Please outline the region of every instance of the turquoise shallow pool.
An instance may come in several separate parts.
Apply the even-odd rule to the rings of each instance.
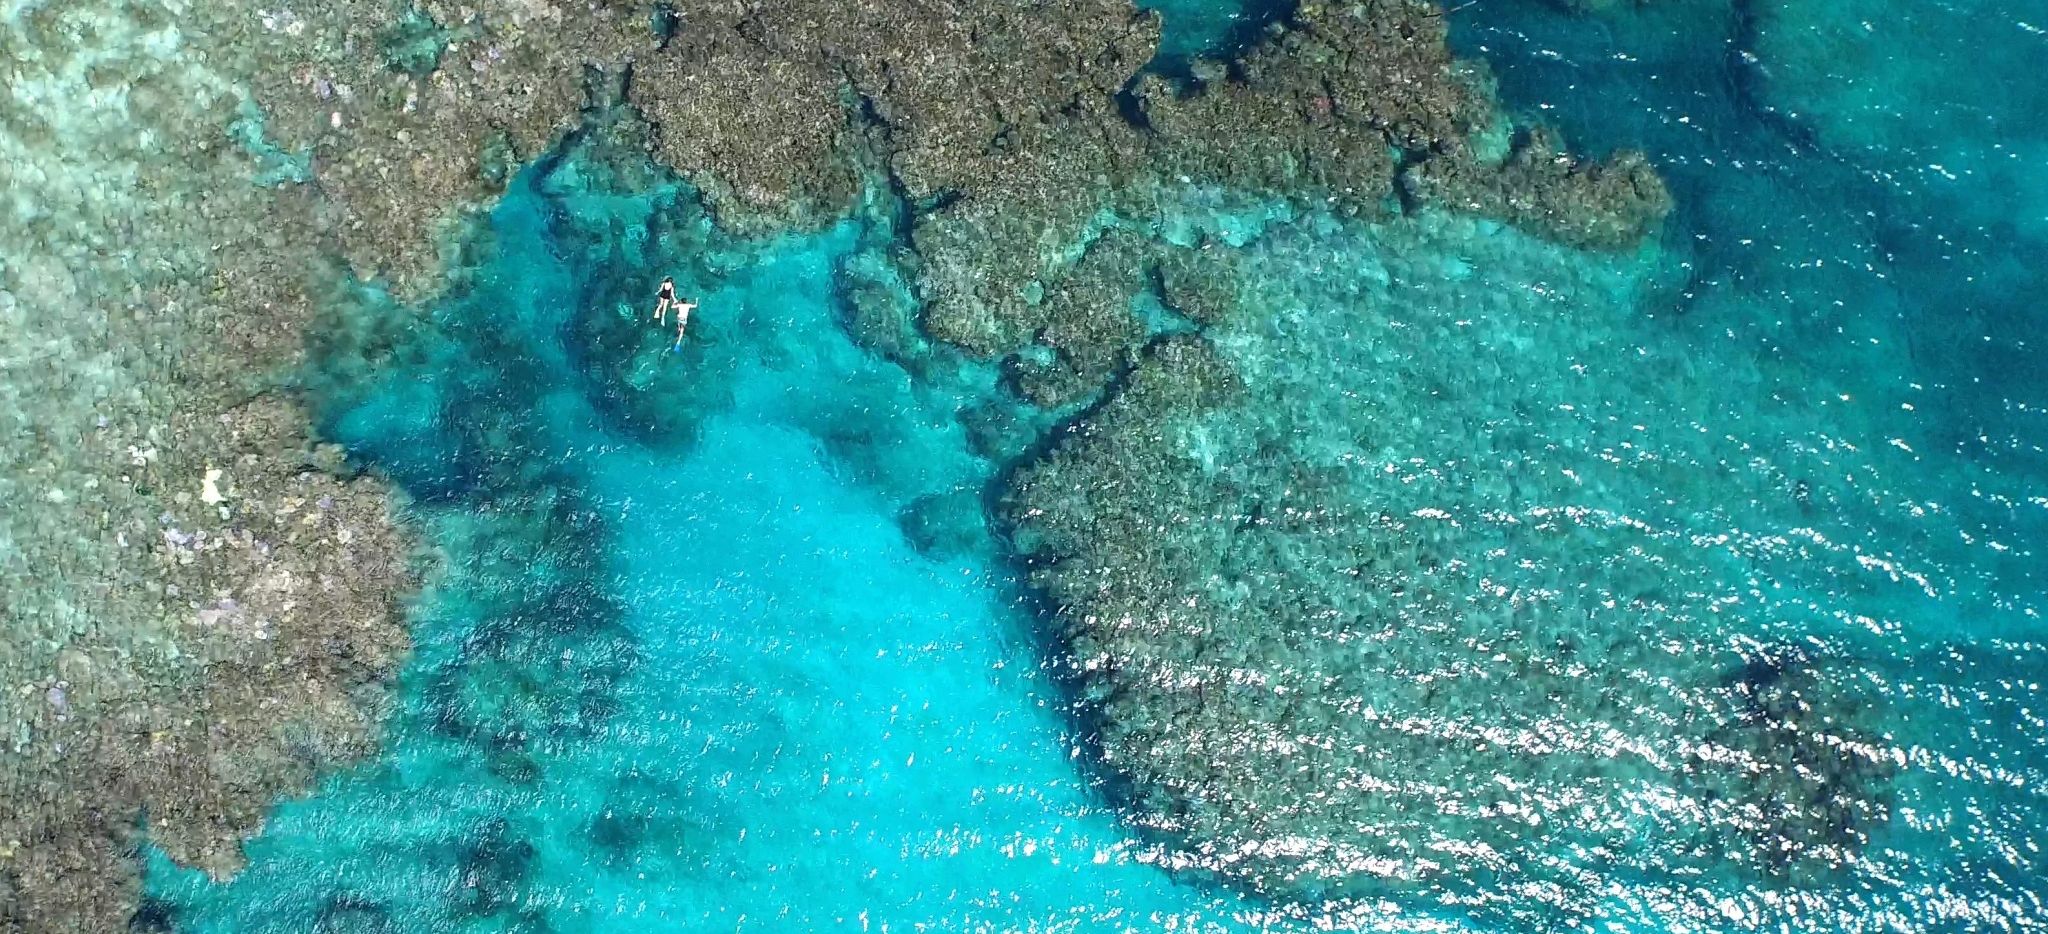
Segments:
[[[836,323],[831,269],[855,245],[852,227],[749,254],[723,286],[707,291],[690,352],[669,355],[649,324],[645,366],[709,373],[719,398],[694,417],[687,442],[652,448],[608,418],[599,384],[571,345],[584,296],[605,276],[641,275],[602,244],[559,242],[549,212],[585,211],[585,219],[650,211],[659,200],[579,199],[528,173],[489,223],[494,249],[466,296],[442,308],[427,358],[336,390],[333,429],[419,492],[451,565],[423,602],[406,705],[387,758],[334,779],[312,801],[284,805],[248,874],[226,888],[164,878],[183,930],[645,929],[646,925],[764,929],[906,923],[1001,926],[1188,908],[1159,875],[1130,865],[1113,822],[1072,767],[1057,698],[1035,673],[1038,653],[1011,579],[983,552],[927,561],[906,543],[894,520],[904,491],[977,480],[943,396],[921,397],[901,371],[852,347]],[[649,309],[637,303],[618,314],[636,326]]]
[[[1672,180],[1681,205],[1662,246],[1624,257],[1585,257],[1476,221],[1436,221],[1396,233],[1325,218],[1235,228],[1274,299],[1269,319],[1213,335],[1225,354],[1289,405],[1267,422],[1306,463],[1359,423],[1404,449],[1380,471],[1386,508],[1483,529],[1433,538],[1505,594],[1553,592],[1632,654],[1586,659],[1577,684],[1635,678],[1643,707],[1602,712],[1474,678],[1429,695],[1380,699],[1402,728],[1502,744],[1490,723],[1537,723],[1556,746],[1586,734],[1613,798],[1535,781],[1527,825],[1567,828],[1493,860],[1501,878],[1437,881],[1372,901],[1279,908],[1163,866],[1172,850],[1132,829],[1047,658],[1061,651],[983,511],[1003,468],[974,455],[958,415],[991,376],[963,362],[908,372],[849,337],[843,269],[896,237],[881,211],[814,235],[743,245],[713,232],[686,189],[644,167],[618,167],[569,144],[519,177],[426,323],[394,326],[373,291],[347,291],[307,379],[327,431],[406,488],[447,567],[415,608],[416,646],[385,752],[279,808],[230,884],[154,861],[145,920],[189,931],[1073,930],[1452,929],[1474,915],[1517,930],[1972,929],[2048,924],[2041,836],[2048,733],[2038,702],[2044,661],[2040,535],[2048,529],[2048,368],[2040,362],[2039,249],[2048,239],[2041,133],[2019,108],[1903,126],[1883,94],[1832,102],[1794,67],[1921,93],[1968,50],[2012,67],[2048,61],[2048,11],[1960,10],[1941,23],[1958,41],[1815,64],[1837,46],[1785,42],[1751,53],[1757,29],[1838,31],[1771,5],[1669,4],[1587,20],[1527,0],[1466,6],[1452,15],[1463,51],[1493,60],[1509,103],[1538,110],[1584,148],[1644,146]],[[1646,793],[1670,752],[1657,726],[1689,716],[1691,660],[1747,639],[1837,659],[1822,684],[1781,692],[1766,672],[1741,679],[1791,709],[1847,694],[1859,700],[1854,731],[1818,715],[1800,727],[1883,768],[1882,813],[1841,815],[1867,843],[1829,869],[1760,876],[1720,872],[1684,809],[1701,799]],[[1392,765],[1424,799],[1520,781],[1439,757]],[[652,282],[668,273],[703,304],[680,350],[642,319]],[[1703,819],[1756,848],[1773,846],[1772,814]],[[1512,525],[1530,503],[1571,519],[1539,548]],[[1412,631],[1494,650],[1458,625]],[[1449,664],[1407,631],[1418,664]],[[1555,870],[1545,881],[1514,881],[1523,863]]]
[[[488,223],[489,254],[402,364],[315,376],[333,431],[413,490],[450,567],[418,609],[418,650],[387,756],[329,780],[312,800],[282,804],[244,874],[228,886],[160,865],[156,906],[184,930],[285,930],[1004,929],[1082,929],[1236,917],[1252,911],[1224,895],[1180,886],[1134,859],[1133,845],[1085,774],[1060,691],[1039,672],[1045,649],[1028,603],[977,520],[934,558],[907,541],[897,515],[921,495],[981,488],[990,468],[968,454],[950,394],[915,387],[904,370],[854,346],[842,327],[833,271],[860,245],[861,223],[717,257],[686,350],[675,353],[638,298],[650,269],[702,269],[705,257],[677,254],[706,228],[671,183],[630,198],[584,190],[576,154],[524,175]],[[634,299],[601,307],[638,355],[625,375],[597,359],[579,322],[606,289],[631,284]],[[678,412],[625,413],[605,387],[610,379],[668,381]],[[579,233],[665,224],[683,228],[629,243],[578,241]]]

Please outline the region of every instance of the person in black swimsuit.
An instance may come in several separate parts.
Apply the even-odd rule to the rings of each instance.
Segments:
[[[673,305],[677,305],[674,287],[673,278],[665,277],[659,285],[657,295],[658,301],[654,316],[654,322],[658,325],[663,323],[667,310]]]
[[[656,325],[662,324],[667,311],[672,308],[675,312],[677,325],[676,346],[680,346],[690,311],[697,307],[695,302],[684,302],[677,299],[672,278],[665,277],[659,286],[657,296],[658,300],[654,318]]]

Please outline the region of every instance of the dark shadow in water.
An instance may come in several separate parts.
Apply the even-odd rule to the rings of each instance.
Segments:
[[[351,892],[344,891],[330,896],[315,920],[313,934],[399,934],[399,929],[384,906],[373,900]]]
[[[130,934],[168,934],[176,930],[177,909],[174,905],[160,898],[145,896],[140,902],[136,911],[129,919],[127,929]]]

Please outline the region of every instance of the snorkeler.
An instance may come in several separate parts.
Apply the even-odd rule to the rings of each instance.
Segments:
[[[657,294],[658,301],[653,321],[658,325],[662,324],[668,310],[675,310],[677,330],[675,343],[670,350],[679,349],[682,341],[690,312],[698,305],[694,302],[685,302],[678,299],[675,293],[673,279],[665,276],[659,286]]]
[[[658,301],[654,316],[654,320],[657,325],[662,325],[667,309],[673,305],[680,306],[676,299],[672,277],[664,277],[659,286],[657,294]]]
[[[677,328],[674,348],[679,348],[682,341],[690,312],[698,305],[694,302],[673,301],[673,306],[676,313],[676,322]]]

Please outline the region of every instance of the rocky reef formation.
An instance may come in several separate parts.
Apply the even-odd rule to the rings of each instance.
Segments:
[[[0,355],[0,414],[11,437],[0,454],[0,606],[0,906],[0,930],[118,930],[134,906],[132,860],[142,832],[176,858],[223,873],[239,864],[239,847],[277,796],[303,787],[316,768],[372,749],[386,689],[407,646],[398,603],[416,576],[382,481],[352,474],[340,450],[314,443],[283,382],[312,313],[305,291],[316,254],[294,232],[305,202],[258,183],[295,175],[291,154],[265,147],[261,124],[169,11],[144,3],[103,10],[61,3],[12,8],[0,25],[0,57],[10,64],[10,96],[0,108],[0,313],[10,337]]]
[[[543,152],[577,117],[595,85],[612,80],[634,53],[654,49],[660,38],[650,24],[651,9],[633,4],[507,2],[481,4],[349,2],[273,12],[242,4],[212,4],[179,21],[185,31],[203,36],[207,52],[259,109],[265,136],[277,150],[303,159],[314,190],[319,242],[358,276],[386,279],[408,299],[429,294],[440,286],[438,251],[463,219],[502,189],[513,168]]]
[[[1109,226],[1159,224],[1161,190],[1201,183],[1310,205],[1335,199],[1359,211],[1381,211],[1398,199],[1454,203],[1588,245],[1617,249],[1639,242],[1668,209],[1668,196],[1637,156],[1599,167],[1563,157],[1540,131],[1512,151],[1489,142],[1504,131],[1482,68],[1451,58],[1435,5],[1406,0],[1388,5],[1305,4],[1233,62],[1197,62],[1192,84],[1140,73],[1156,42],[1157,22],[1121,3],[1081,2],[1026,13],[987,5],[784,5],[745,12],[683,11],[680,30],[694,38],[637,59],[631,96],[660,127],[662,157],[707,191],[722,221],[739,230],[844,211],[863,180],[849,168],[848,151],[867,150],[910,210],[915,280],[928,333],[982,356],[1007,355],[1058,331],[1063,345],[1037,351],[1076,359],[1069,366],[1099,375],[1102,360],[1129,351],[1131,328],[1116,320],[1122,297],[1105,297],[1100,266],[1131,263],[1094,256],[1090,243]],[[751,94],[720,86],[718,77],[748,67],[766,84]],[[1397,167],[1405,167],[1416,181],[1396,189]]]
[[[1533,908],[1567,919],[1596,916],[1601,875],[1624,866],[1648,879],[1822,877],[1844,865],[1886,820],[1890,763],[1871,741],[1869,690],[1830,675],[1841,647],[1802,652],[1756,645],[1757,635],[1802,610],[1795,600],[1724,610],[1745,575],[1724,565],[1769,560],[1767,550],[1702,551],[1688,530],[1730,527],[1710,502],[1766,503],[1790,526],[1805,520],[1790,489],[1765,476],[1699,474],[1688,465],[1715,458],[1682,428],[1714,407],[1717,391],[1646,348],[1641,359],[1599,363],[1604,399],[1586,414],[1560,379],[1631,327],[1641,272],[1468,219],[1278,225],[1247,246],[1209,254],[1239,305],[1266,310],[1153,345],[1112,393],[1013,479],[1005,509],[1019,547],[1057,611],[1106,761],[1129,779],[1139,820],[1171,841],[1158,859],[1289,901],[1416,895],[1500,925]],[[1774,566],[1772,578],[1799,587],[1806,570]],[[1578,455],[1587,451],[1640,452],[1608,460]],[[1842,483],[1806,495],[1853,496]]]
[[[11,507],[0,521],[0,590],[11,647],[1,660],[0,727],[8,760],[0,772],[0,928],[111,930],[130,912],[137,829],[180,860],[227,872],[274,797],[301,787],[316,767],[366,751],[405,640],[398,603],[415,578],[380,480],[349,475],[339,450],[313,446],[288,386],[306,336],[339,325],[317,317],[309,294],[328,294],[336,274],[373,277],[406,298],[439,289],[444,236],[570,124],[631,53],[661,42],[647,7],[534,4],[340,4],[274,9],[239,3],[191,5],[137,2],[15,5],[0,15],[0,58],[10,62],[10,101],[0,108],[0,313],[12,333],[0,410],[34,442],[0,449],[0,481]]]
[[[136,485],[192,486],[164,496],[157,516],[142,516],[113,496],[100,513],[112,522],[113,567],[85,565],[105,543],[88,540],[72,560],[39,563],[34,585],[12,577],[7,586],[9,624],[33,624],[8,661],[10,683],[4,707],[14,730],[1,757],[0,870],[19,914],[1,921],[42,929],[115,930],[132,906],[132,878],[114,868],[132,858],[140,831],[174,858],[224,875],[239,866],[241,838],[255,831],[278,794],[307,786],[316,770],[374,749],[387,690],[408,647],[397,600],[412,578],[406,537],[394,526],[380,482],[342,475],[332,447],[306,448],[304,414],[273,397],[260,397],[212,418],[197,431],[177,417],[161,442],[124,465]],[[74,631],[51,631],[52,607],[67,607],[89,622]],[[206,460],[163,453],[205,437]],[[157,473],[170,465],[190,466],[200,480]]]
[[[1542,230],[1563,243],[1594,249],[1617,250],[1637,244],[1669,211],[1672,204],[1662,182],[1641,153],[1623,153],[1604,163],[1587,162],[1561,152],[1550,132],[1536,127],[1517,140],[1503,163],[1475,175],[1450,160],[1428,160],[1405,171],[1400,179],[1404,196],[1428,203],[1443,204]]]
[[[410,296],[439,288],[441,236],[574,121],[606,74],[587,71],[659,42],[644,10],[511,4],[476,6],[339,4],[299,10],[133,3],[10,8],[0,32],[13,95],[0,112],[0,313],[11,334],[0,411],[28,443],[0,447],[0,487],[11,507],[0,518],[0,600],[10,644],[0,663],[0,930],[114,930],[132,910],[137,831],[181,861],[228,873],[273,799],[302,787],[317,768],[367,752],[406,641],[398,602],[416,576],[382,481],[352,474],[338,448],[314,445],[288,387],[307,334],[338,326],[317,316],[311,296],[331,289],[334,265]]]

